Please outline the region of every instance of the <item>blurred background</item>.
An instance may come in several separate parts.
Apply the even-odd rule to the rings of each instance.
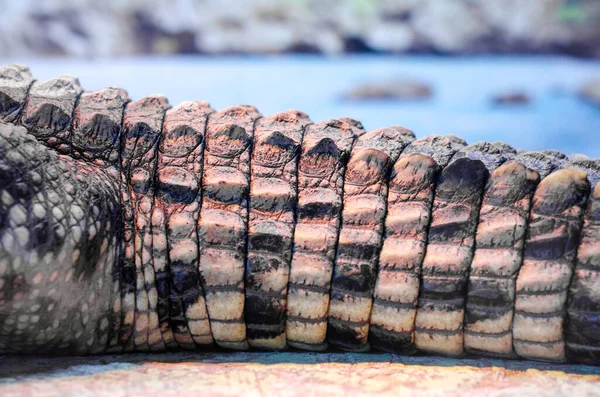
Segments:
[[[134,99],[154,93],[165,93],[173,104],[192,99],[208,100],[216,109],[243,103],[253,104],[265,115],[294,107],[307,112],[316,123],[328,118],[347,116],[361,120],[367,129],[400,124],[420,135],[456,133],[470,142],[503,140],[518,148],[533,150],[555,148],[568,153],[580,153],[600,158],[600,0],[159,0],[0,0],[0,63],[26,62],[39,80],[66,73],[78,76],[85,89],[92,90],[111,85],[124,86]]]

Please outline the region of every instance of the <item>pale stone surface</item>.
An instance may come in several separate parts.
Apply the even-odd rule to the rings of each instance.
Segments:
[[[556,365],[531,362],[478,359],[465,359],[459,360],[435,357],[406,357],[387,354],[295,353],[219,353],[104,356],[71,358],[61,357],[50,358],[5,356],[0,361],[0,396],[69,396],[94,395],[115,397],[120,396],[154,395],[183,397],[189,395],[230,396],[244,395],[251,396],[337,396],[341,395],[364,396],[465,396],[484,395],[488,397],[521,395],[540,396],[594,396],[600,393],[600,368],[585,366]]]

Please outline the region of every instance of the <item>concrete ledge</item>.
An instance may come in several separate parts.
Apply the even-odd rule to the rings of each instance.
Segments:
[[[344,395],[421,396],[467,396],[484,395],[488,397],[512,395],[559,396],[591,396],[600,394],[600,367],[577,365],[558,365],[525,361],[481,359],[455,359],[435,357],[409,357],[384,354],[316,353],[285,352],[281,353],[240,353],[204,352],[206,353],[139,354],[116,356],[73,357],[39,357],[5,356],[0,359],[0,396],[38,395],[49,396],[91,395],[108,396],[183,396],[192,395],[227,396],[248,395],[301,396],[316,395],[320,397]]]

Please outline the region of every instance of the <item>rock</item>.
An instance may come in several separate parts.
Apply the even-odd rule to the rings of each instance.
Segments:
[[[406,81],[401,80],[397,81],[361,84],[343,95],[344,100],[422,100],[429,99],[433,94],[431,87],[426,83],[414,81]]]
[[[330,54],[353,52],[406,52],[468,54],[479,53],[556,53],[600,58],[600,2],[593,0],[568,1],[562,0],[529,1],[515,0],[327,0],[284,0],[230,0],[226,1],[196,0],[107,1],[99,5],[93,0],[54,0],[40,5],[34,0],[3,2],[2,19],[11,23],[0,24],[0,36],[8,39],[0,41],[0,53],[8,57],[34,55],[63,55],[87,57],[149,53],[255,53],[316,52]]]
[[[598,106],[600,106],[600,80],[594,80],[590,81],[583,85],[579,92],[580,97],[589,102]]]
[[[486,20],[478,16],[478,7],[474,7],[471,2],[457,1],[445,1],[425,0],[420,6],[416,7],[412,23],[416,33],[421,37],[423,47],[428,47],[443,53],[458,53],[468,49],[478,38],[491,35],[492,26],[488,25]]]
[[[413,31],[407,26],[403,24],[389,23],[382,23],[375,26],[371,30],[366,33],[365,41],[367,45],[375,51],[399,53],[407,51],[414,45],[415,39]]]
[[[210,26],[199,39],[199,45],[205,52],[213,54],[218,53],[282,53],[294,43],[294,36],[292,31],[285,24],[279,23],[269,23],[243,22],[234,25],[233,23],[225,24],[223,20],[218,22]]]
[[[506,92],[500,93],[494,96],[492,99],[493,104],[498,105],[526,105],[530,103],[531,99],[527,93],[519,91],[508,91]]]

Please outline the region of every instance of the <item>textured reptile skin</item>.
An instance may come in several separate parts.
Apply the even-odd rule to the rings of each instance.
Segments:
[[[75,77],[63,77],[37,83],[24,65],[0,66],[0,247],[0,352],[78,354],[200,348],[215,345],[231,349],[284,349],[288,346],[310,350],[324,350],[329,346],[354,351],[379,350],[409,354],[417,351],[458,357],[470,353],[482,356],[600,363],[600,162],[579,155],[570,157],[553,150],[518,153],[507,144],[479,142],[470,145],[454,135],[415,138],[413,133],[399,126],[367,132],[353,119],[337,119],[314,125],[302,111],[287,111],[265,118],[252,106],[235,106],[216,113],[206,102],[186,102],[172,109],[163,96],[151,96],[132,103],[122,89],[110,88],[84,93]]]

